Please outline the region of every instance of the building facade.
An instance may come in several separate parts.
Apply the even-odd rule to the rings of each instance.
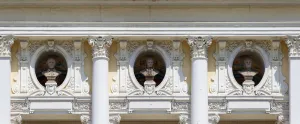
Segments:
[[[0,92],[1,102],[0,110],[1,122],[5,124],[54,124],[179,124],[287,124],[298,124],[300,120],[297,116],[300,106],[300,99],[295,95],[300,94],[298,89],[300,77],[300,24],[298,15],[300,2],[287,2],[263,0],[259,2],[255,1],[242,2],[234,0],[222,1],[210,1],[201,0],[197,1],[165,0],[136,1],[128,0],[120,1],[90,0],[64,1],[44,1],[30,0],[17,2],[7,1],[0,2],[0,46],[0,73],[3,81]]]

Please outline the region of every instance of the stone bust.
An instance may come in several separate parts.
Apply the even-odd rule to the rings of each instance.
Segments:
[[[154,80],[154,76],[155,76],[160,72],[153,67],[154,61],[152,58],[147,58],[146,63],[146,69],[142,70],[140,73],[144,75],[147,81],[148,80]]]
[[[46,62],[46,63],[48,67],[49,68],[45,71],[41,73],[46,77],[47,77],[47,80],[50,81],[55,81],[56,77],[60,75],[61,73],[61,72],[56,70],[55,68],[56,64],[56,60],[53,58],[48,58]]]
[[[252,59],[248,58],[247,57],[244,61],[244,71],[251,71],[252,65]]]

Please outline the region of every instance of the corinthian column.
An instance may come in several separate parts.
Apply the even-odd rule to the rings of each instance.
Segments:
[[[299,115],[300,105],[300,101],[299,97],[300,91],[299,89],[300,85],[299,80],[300,82],[300,75],[299,77],[300,71],[300,37],[298,36],[296,37],[292,36],[288,36],[288,38],[286,41],[286,43],[289,49],[289,81],[290,79],[289,86],[290,90],[289,94],[290,106],[290,124],[299,124],[300,120]]]
[[[192,76],[191,89],[191,123],[194,124],[207,124],[208,122],[208,92],[207,71],[207,49],[210,45],[212,41],[212,37],[192,37],[188,38],[188,44],[190,45],[191,51],[192,67],[192,71],[191,78]]]
[[[89,40],[89,44],[92,46],[93,50],[93,54],[92,52],[93,58],[93,69],[92,98],[92,124],[109,124],[109,103],[108,82],[108,62],[109,58],[108,57],[109,47],[111,46],[112,42],[112,38],[108,37],[90,37]]]
[[[10,83],[11,65],[11,61],[10,63],[11,55],[11,46],[14,42],[13,36],[9,35],[11,36],[0,36],[0,69],[1,80],[0,95],[1,101],[0,110],[1,124],[8,124],[11,122],[10,117],[10,91]]]

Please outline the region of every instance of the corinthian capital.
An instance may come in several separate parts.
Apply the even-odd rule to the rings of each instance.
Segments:
[[[118,114],[114,115],[110,115],[109,120],[110,124],[120,124],[121,118],[122,117]]]
[[[191,49],[191,55],[192,59],[200,59],[198,58],[206,59],[207,57],[207,48],[211,45],[212,41],[212,37],[208,36],[204,37],[189,37],[188,40],[188,44],[190,45]]]
[[[300,36],[288,36],[287,40],[285,41],[288,47],[289,51],[289,57],[300,57]]]
[[[10,57],[11,55],[11,46],[14,42],[14,39],[12,35],[7,35],[9,36],[0,36],[0,57]]]
[[[93,54],[92,52],[93,58],[108,58],[109,54],[109,47],[111,46],[112,42],[112,37],[90,37],[88,40],[90,45],[91,45],[93,49]]]

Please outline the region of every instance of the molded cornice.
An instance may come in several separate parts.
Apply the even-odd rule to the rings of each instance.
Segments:
[[[79,6],[86,5],[181,5],[179,6],[186,5],[237,5],[300,5],[300,1],[295,1],[271,0],[243,0],[245,1],[239,0],[71,0],[73,1],[67,0],[53,0],[49,1],[33,0],[15,0],[13,1],[4,1],[0,2],[0,5],[3,6],[7,5],[10,6],[20,6],[18,5],[26,6],[24,5],[33,6],[54,5],[81,5]]]

